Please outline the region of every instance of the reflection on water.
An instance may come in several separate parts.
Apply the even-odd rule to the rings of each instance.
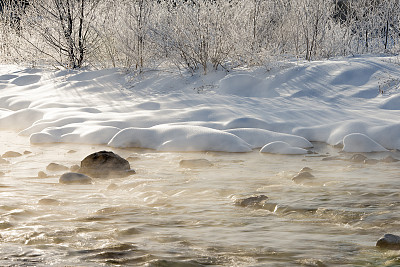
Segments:
[[[166,266],[351,266],[379,265],[396,266],[399,262],[400,252],[375,249],[375,241],[385,233],[398,233],[400,218],[400,162],[369,164],[350,162],[351,154],[342,154],[338,149],[316,143],[316,153],[304,156],[290,156],[248,153],[160,153],[149,150],[112,150],[130,161],[137,174],[126,178],[98,180],[92,185],[62,185],[57,182],[62,172],[46,171],[46,166],[52,162],[71,167],[92,152],[109,148],[98,146],[79,146],[71,144],[61,144],[45,146],[31,146],[27,139],[8,132],[2,132],[1,153],[8,151],[20,152],[22,156],[7,159],[10,163],[0,163],[0,172],[5,173],[0,178],[0,266],[43,266],[48,265],[97,266],[101,265]],[[303,167],[310,167],[311,179],[291,180]],[[400,159],[399,151],[365,155],[372,159],[380,159],[389,155]],[[202,159],[193,165],[180,164],[181,160]],[[40,171],[47,172],[48,178],[37,178]],[[237,204],[247,199],[246,205]],[[322,160],[329,156],[334,160]]]

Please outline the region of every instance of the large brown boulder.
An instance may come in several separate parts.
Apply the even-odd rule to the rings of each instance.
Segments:
[[[129,162],[118,155],[110,151],[100,151],[89,155],[81,161],[81,164],[79,172],[87,175],[94,178],[122,177],[128,176],[136,172],[130,168]]]

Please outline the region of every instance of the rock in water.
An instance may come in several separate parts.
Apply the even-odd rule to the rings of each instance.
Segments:
[[[259,206],[261,207],[268,199],[269,198],[265,195],[257,195],[259,196],[254,196],[243,199],[238,199],[235,201],[235,205],[245,207],[251,206],[255,207]]]
[[[38,178],[47,178],[48,176],[45,172],[41,171],[39,171],[38,174]]]
[[[366,160],[367,160],[369,159],[365,156],[361,154],[354,154],[350,159],[351,162],[362,163]]]
[[[4,158],[18,157],[22,156],[22,154],[18,152],[12,151],[8,151],[6,152],[1,156]]]
[[[315,178],[310,172],[304,171],[302,172],[300,172],[292,178],[292,182],[293,181],[296,183],[303,183],[311,180]]]
[[[384,158],[380,161],[386,163],[391,163],[398,162],[399,160],[392,157],[392,156],[388,156]]]
[[[122,177],[128,176],[136,172],[130,168],[129,162],[118,155],[110,151],[100,151],[89,155],[81,161],[81,166],[79,172],[83,173],[90,176],[94,178],[105,178],[113,176]]]
[[[69,168],[65,166],[60,164],[54,163],[50,163],[46,168],[47,171],[67,171],[68,169]]]
[[[181,160],[179,164],[180,164],[180,167],[189,168],[195,168],[210,167],[214,165],[209,161],[206,159],[191,159],[189,160]]]
[[[395,235],[391,234],[385,234],[384,236],[377,241],[376,246],[382,248],[397,250],[400,250],[400,236]]]
[[[92,183],[92,179],[86,175],[80,173],[68,172],[69,173],[65,173],[60,177],[59,182],[59,183],[64,184],[90,184]]]

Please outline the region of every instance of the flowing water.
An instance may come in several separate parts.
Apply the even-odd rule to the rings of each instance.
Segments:
[[[316,143],[314,150],[317,154],[291,156],[251,153],[162,153],[149,150],[127,149],[112,149],[116,153],[129,160],[137,174],[124,178],[100,179],[89,185],[60,185],[58,179],[63,172],[46,172],[46,166],[53,162],[68,166],[78,164],[87,155],[93,152],[110,148],[99,146],[64,144],[41,146],[30,145],[28,139],[9,132],[1,132],[1,154],[10,150],[20,152],[22,156],[7,159],[9,163],[0,164],[0,171],[4,173],[0,178],[0,266],[242,266],[399,266],[400,252],[377,249],[374,242],[385,233],[400,233],[400,162],[369,164],[350,162],[351,154],[340,153],[340,149]],[[310,167],[315,178],[296,182],[290,179],[304,167]],[[180,166],[180,160],[207,159],[213,166]],[[400,159],[400,151],[364,154],[372,159],[380,159],[389,155]],[[268,200],[252,203],[250,197],[268,195]],[[45,171],[50,177],[38,178],[38,171]],[[338,156],[339,160],[322,160],[328,156]]]

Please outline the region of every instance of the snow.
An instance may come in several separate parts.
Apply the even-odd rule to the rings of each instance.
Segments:
[[[11,65],[0,65],[0,129],[17,131],[21,135],[29,137],[31,142],[37,144],[60,142],[94,144],[107,144],[112,147],[138,147],[166,151],[207,151],[246,152],[261,148],[262,152],[285,154],[289,152],[306,153],[304,148],[312,147],[311,142],[324,142],[331,145],[343,144],[345,152],[367,152],[400,149],[400,93],[399,86],[392,77],[400,77],[400,66],[390,62],[399,62],[395,57],[369,55],[310,62],[289,61],[283,64],[285,68],[277,68],[270,71],[263,67],[223,71],[213,71],[206,75],[177,72],[173,69],[145,72],[133,77],[117,69],[95,70],[66,70],[34,69]],[[384,84],[390,86],[379,94],[379,88]]]
[[[287,143],[282,141],[276,141],[267,144],[261,148],[260,152],[263,153],[281,154],[290,155],[297,155],[306,154],[309,152],[305,149],[299,148],[298,147],[294,147]]]
[[[351,133],[353,134],[346,135],[343,139],[343,151],[348,152],[378,152],[387,151],[385,148],[370,138],[366,135],[359,133]]]

